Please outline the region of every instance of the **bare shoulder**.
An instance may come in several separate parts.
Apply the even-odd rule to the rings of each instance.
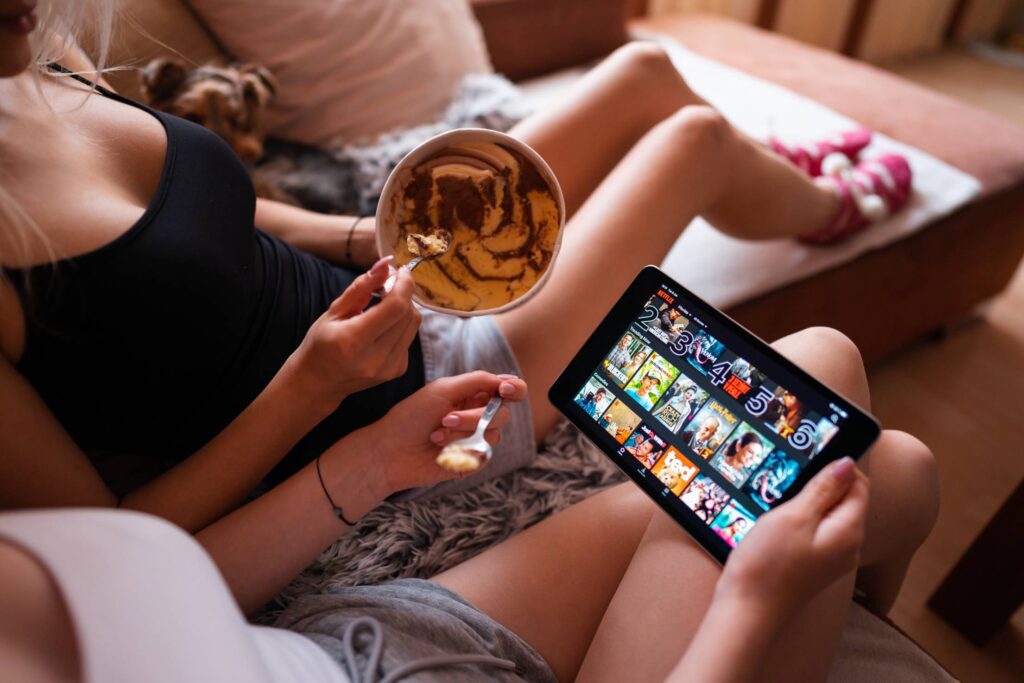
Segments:
[[[59,589],[43,565],[29,553],[17,546],[0,540],[0,661],[4,662],[4,680],[14,682],[51,682],[80,680],[79,661],[71,619]]]

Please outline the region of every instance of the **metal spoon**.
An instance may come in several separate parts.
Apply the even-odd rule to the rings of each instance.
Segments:
[[[470,436],[453,442],[444,447],[438,457],[438,464],[450,469],[457,469],[457,471],[474,471],[490,460],[493,454],[493,449],[490,443],[485,439],[485,433],[490,423],[504,402],[500,395],[494,395],[486,406],[477,425],[475,432]],[[468,458],[476,458],[475,466],[471,467],[458,468],[451,466],[461,463],[473,464]]]

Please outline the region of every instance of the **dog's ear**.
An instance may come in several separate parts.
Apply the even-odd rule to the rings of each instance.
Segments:
[[[142,93],[148,104],[156,105],[171,100],[185,81],[187,76],[187,71],[185,65],[177,60],[165,58],[158,58],[151,61],[140,73],[140,82],[142,89]]]
[[[264,106],[277,93],[277,84],[276,80],[268,69],[260,65],[252,64],[245,64],[238,68],[244,79],[243,93],[247,101],[252,105]]]

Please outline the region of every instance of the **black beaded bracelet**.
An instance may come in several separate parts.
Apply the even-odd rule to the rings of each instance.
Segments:
[[[364,216],[360,216],[355,219],[350,228],[346,241],[345,253],[346,265],[353,265],[351,254],[351,245],[355,230],[359,223],[367,217]]]
[[[351,522],[344,516],[342,508],[336,505],[331,496],[326,486],[321,472],[320,463],[320,455],[315,460],[315,464],[316,470],[320,484],[328,501],[332,508],[332,512],[337,518],[350,527],[354,527],[355,523]]]

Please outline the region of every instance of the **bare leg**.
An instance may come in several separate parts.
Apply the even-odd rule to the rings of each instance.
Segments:
[[[545,391],[636,273],[646,264],[659,263],[692,217],[704,214],[730,233],[744,237],[774,237],[810,231],[827,224],[838,207],[833,192],[819,187],[794,168],[736,132],[720,115],[705,106],[688,106],[659,123],[636,144],[578,211],[565,235],[560,259],[544,289],[528,304],[496,318],[514,352],[527,381],[536,389],[531,405],[537,437],[542,439],[558,420],[557,412],[545,400]]]
[[[917,439],[903,432],[887,430],[885,436],[886,448],[875,447],[858,464],[871,476],[871,505],[869,513],[867,536],[872,541],[865,545],[857,578],[857,586],[866,593],[875,609],[884,614],[892,608],[913,554],[930,532],[938,513],[939,497],[937,472],[931,451]],[[848,338],[828,328],[810,328],[776,341],[772,346],[809,373],[825,382],[865,409],[870,409],[870,396],[862,359],[855,345]]]
[[[572,680],[590,648],[582,674],[614,680],[659,680],[678,659],[703,618],[721,569],[631,484],[624,484],[559,514],[435,578],[526,639],[541,652],[561,680]],[[925,536],[933,518],[934,464],[927,449],[908,436],[887,431],[871,453],[873,482],[869,527],[862,558],[875,573],[876,584],[887,590],[897,590],[906,562]],[[793,660],[802,659],[810,680],[827,667],[845,619],[854,579],[853,575],[818,596],[787,628],[774,651],[777,672],[793,672]],[[866,402],[867,390],[859,355],[849,341],[834,331],[814,329],[778,341],[779,349],[857,402]],[[898,489],[893,471],[910,462],[922,484],[909,492],[904,479]],[[905,526],[875,523],[880,519],[904,519]]]
[[[510,133],[531,145],[553,169],[563,191],[568,216],[572,216],[594,190],[644,134],[657,124],[686,105],[707,104],[689,88],[662,48],[652,43],[632,42],[617,50],[586,74],[559,105],[530,117],[516,126]]]

